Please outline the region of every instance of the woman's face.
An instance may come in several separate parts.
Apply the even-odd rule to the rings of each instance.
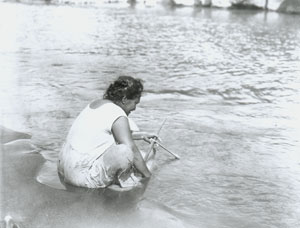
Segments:
[[[131,114],[129,113],[135,110],[137,105],[140,101],[140,97],[132,99],[125,99],[124,104],[124,108],[123,108],[127,115]]]

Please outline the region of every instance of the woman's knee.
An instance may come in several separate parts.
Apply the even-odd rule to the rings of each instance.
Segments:
[[[123,144],[119,144],[121,145],[115,145],[110,148],[104,155],[103,159],[104,163],[114,165],[112,166],[117,166],[121,168],[125,168],[132,164],[133,160],[133,153],[131,149],[127,146]]]
[[[130,147],[124,144],[120,144],[116,146],[117,148],[117,154],[118,152],[120,156],[123,157],[128,158],[126,159],[132,162],[133,160],[133,152]]]

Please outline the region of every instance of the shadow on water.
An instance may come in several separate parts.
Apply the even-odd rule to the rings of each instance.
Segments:
[[[66,189],[66,191],[83,195],[93,198],[96,198],[101,201],[103,206],[107,211],[111,211],[115,213],[128,213],[128,211],[132,211],[136,210],[139,202],[143,199],[143,195],[148,185],[148,181],[140,186],[126,191],[122,191],[110,188],[89,189],[73,186],[62,182]]]

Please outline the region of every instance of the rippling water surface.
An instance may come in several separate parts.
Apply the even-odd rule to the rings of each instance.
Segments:
[[[158,202],[174,212],[182,215],[197,227],[230,228],[234,227],[293,228],[300,226],[300,146],[299,142],[300,126],[300,16],[259,11],[180,8],[170,9],[158,6],[149,8],[116,5],[91,6],[0,3],[1,118],[4,125],[32,133],[35,144],[41,147],[45,157],[53,161],[73,120],[84,106],[91,100],[102,95],[105,88],[117,75],[126,74],[140,77],[144,80],[145,92],[140,105],[132,116],[142,130],[156,131],[166,116],[167,121],[160,134],[166,146],[181,156],[181,160],[175,161],[160,149],[158,157],[158,167],[143,196],[151,201]],[[12,205],[9,210],[15,211]]]

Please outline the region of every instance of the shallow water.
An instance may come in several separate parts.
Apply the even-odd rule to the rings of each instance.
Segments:
[[[142,202],[139,212],[130,210],[135,219],[125,221],[128,227],[138,225],[147,227],[156,223],[169,228],[172,221],[188,223],[197,227],[230,228],[234,227],[293,228],[300,225],[300,157],[299,152],[300,102],[300,17],[296,15],[280,14],[273,12],[183,8],[171,9],[158,6],[149,8],[115,5],[91,6],[0,3],[0,60],[2,64],[1,75],[1,123],[7,127],[28,132],[33,135],[32,143],[38,146],[48,162],[39,180],[46,183],[57,183],[56,175],[52,173],[56,156],[72,122],[81,109],[91,100],[102,95],[105,88],[118,74],[130,74],[144,79],[145,92],[140,104],[132,117],[141,129],[155,132],[164,119],[168,118],[161,132],[161,137],[168,148],[181,156],[180,160],[176,161],[162,150],[158,152],[158,168],[143,192],[110,204],[109,197],[93,197],[37,184],[35,177],[41,175],[40,166],[30,162],[31,154],[14,155],[17,161],[24,159],[30,163],[23,165],[31,184],[16,181],[6,187],[4,197],[16,197],[13,201],[4,199],[7,209],[2,207],[3,213],[10,212],[27,227],[49,226],[49,219],[54,228],[70,223],[80,227],[93,226],[104,217],[97,217],[95,211],[105,213],[105,227],[122,227],[116,220],[125,220],[128,212],[117,208],[130,205],[134,208]],[[5,169],[11,171],[9,178],[21,180],[20,172],[14,170],[11,155],[5,155]],[[77,215],[83,215],[87,223],[80,222],[70,213],[63,216],[58,214],[60,210],[66,210],[68,203],[72,205],[70,210]],[[42,210],[49,218],[28,218],[41,209],[46,200],[48,207]],[[25,189],[24,195],[15,190],[9,193],[9,186],[15,186]],[[162,216],[164,223],[145,219],[152,212],[152,218]],[[47,198],[54,196],[61,201],[48,202]],[[34,196],[38,191],[38,203],[32,204]],[[29,199],[21,203],[25,194]]]

